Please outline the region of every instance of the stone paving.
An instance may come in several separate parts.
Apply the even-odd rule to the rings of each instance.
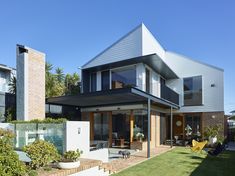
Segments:
[[[119,159],[114,160],[108,163],[103,163],[101,167],[102,167],[107,170],[110,170],[112,174],[113,173],[116,173],[121,171],[129,167],[133,166],[142,162],[148,159],[147,156],[147,151],[140,151],[133,154],[131,154],[130,158],[124,159],[121,158]],[[165,146],[161,145],[163,146],[159,146],[153,149],[151,149],[150,156],[153,157],[159,155],[168,151],[172,149],[170,146]]]

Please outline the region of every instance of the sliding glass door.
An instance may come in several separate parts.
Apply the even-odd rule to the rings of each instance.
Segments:
[[[109,122],[108,114],[107,112],[103,112],[101,113],[94,113],[94,140],[97,140],[108,141],[109,135],[109,130],[108,125],[109,127],[108,123],[109,125],[108,120]]]
[[[113,142],[115,146],[119,146],[124,147],[124,146],[129,147],[130,137],[130,111],[112,111],[112,132]],[[120,140],[123,140],[123,144],[120,144]]]

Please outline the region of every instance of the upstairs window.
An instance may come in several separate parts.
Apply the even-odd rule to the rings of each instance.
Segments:
[[[133,66],[129,67],[128,67],[112,70],[112,89],[122,88],[129,87],[135,87],[136,85],[136,68]]]
[[[202,76],[196,76],[194,77],[184,78],[184,105],[187,106],[191,106],[202,105]]]
[[[96,72],[92,72],[94,73],[91,73],[90,78],[90,90],[91,92],[95,92],[96,90],[97,81],[96,78]]]
[[[150,93],[150,73],[149,69],[146,68],[145,70],[146,74],[146,92],[149,93]]]
[[[101,82],[102,88],[102,90],[106,90],[110,89],[110,71],[108,70],[106,71],[102,71],[101,74],[101,81],[102,83]]]

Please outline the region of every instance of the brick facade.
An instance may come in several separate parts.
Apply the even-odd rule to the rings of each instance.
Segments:
[[[223,136],[224,136],[225,132],[224,126],[225,126],[224,122],[225,122],[224,112],[206,112],[202,113],[202,131],[204,134],[205,127],[211,126],[220,125],[220,127],[221,129],[219,134]]]
[[[28,107],[28,114],[29,120],[34,119],[44,119],[45,117],[45,55],[34,50],[28,50],[28,102],[29,100]]]

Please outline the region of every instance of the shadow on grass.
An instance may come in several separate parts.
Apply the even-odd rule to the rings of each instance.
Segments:
[[[204,159],[202,161],[199,165],[190,175],[191,176],[234,176],[235,174],[235,169],[234,165],[235,161],[235,152],[229,151],[225,151],[219,155],[215,157],[209,155]],[[199,157],[198,157],[198,159],[203,159]]]
[[[190,153],[186,152],[178,152],[178,154],[187,154],[188,155]]]
[[[205,158],[198,156],[188,156],[192,159],[203,160]]]

